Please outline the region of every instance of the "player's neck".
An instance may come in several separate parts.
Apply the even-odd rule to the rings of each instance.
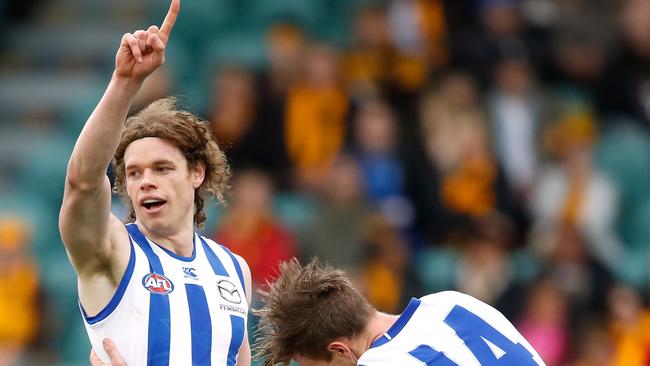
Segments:
[[[186,257],[191,257],[194,249],[194,228],[193,224],[181,226],[172,231],[160,233],[150,230],[144,225],[136,221],[141,232],[151,240],[157,244],[179,256]]]
[[[359,338],[357,343],[355,346],[355,352],[360,351],[357,356],[359,356],[370,348],[373,342],[389,330],[392,325],[396,322],[399,317],[398,315],[387,314],[375,311],[370,320],[364,332]]]

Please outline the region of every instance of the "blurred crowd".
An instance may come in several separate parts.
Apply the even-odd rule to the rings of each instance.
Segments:
[[[367,1],[284,0],[279,1],[186,0],[169,46],[166,66],[147,79],[133,111],[166,95],[179,95],[181,103],[207,120],[231,162],[234,175],[228,207],[210,205],[205,234],[246,258],[257,287],[274,277],[278,262],[295,256],[305,259],[315,256],[350,273],[359,288],[380,311],[399,313],[410,298],[448,289],[463,291],[497,307],[520,329],[549,366],[650,366],[650,0],[413,0]],[[94,96],[65,105],[51,123],[38,122],[46,112],[36,107],[21,120],[31,139],[21,157],[5,157],[0,185],[0,366],[22,359],[27,365],[86,359],[88,347],[77,311],[75,281],[55,228],[67,158],[83,122],[98,99]],[[157,21],[167,4],[156,2],[130,31]],[[112,59],[93,63],[97,76],[109,78]],[[88,68],[87,62],[66,66]],[[115,199],[115,213],[123,211]]]

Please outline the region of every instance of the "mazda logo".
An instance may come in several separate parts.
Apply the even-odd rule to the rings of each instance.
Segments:
[[[220,296],[225,300],[232,303],[236,304],[240,304],[242,299],[240,294],[235,285],[231,282],[227,280],[220,280],[217,284]]]

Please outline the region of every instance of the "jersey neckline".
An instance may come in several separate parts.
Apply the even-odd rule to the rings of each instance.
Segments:
[[[371,349],[382,345],[388,342],[400,333],[402,329],[403,329],[419,306],[422,300],[416,298],[412,298],[409,303],[405,309],[393,325],[389,328],[387,332],[372,343],[370,347]]]
[[[192,255],[189,257],[182,256],[175,253],[159,244],[152,240],[139,230],[139,226],[135,223],[130,224],[134,225],[147,241],[154,244],[161,249],[167,254],[173,258],[185,262],[193,262],[196,257],[196,249],[197,233],[193,231],[193,239],[192,243],[193,247]]]

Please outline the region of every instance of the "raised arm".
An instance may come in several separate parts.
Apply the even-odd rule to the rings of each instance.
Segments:
[[[106,175],[106,171],[117,148],[124,122],[133,100],[144,80],[164,62],[164,52],[166,44],[180,8],[180,0],[172,0],[169,11],[161,27],[152,26],[147,29],[125,34],[122,38],[116,57],[116,67],[109,84],[99,103],[87,121],[76,143],[67,168],[64,197],[59,219],[59,228],[70,259],[81,281],[85,278],[91,278],[100,272],[114,271],[121,276],[121,271],[115,266],[125,268],[128,261],[128,237],[123,226],[110,212],[110,185]]]

